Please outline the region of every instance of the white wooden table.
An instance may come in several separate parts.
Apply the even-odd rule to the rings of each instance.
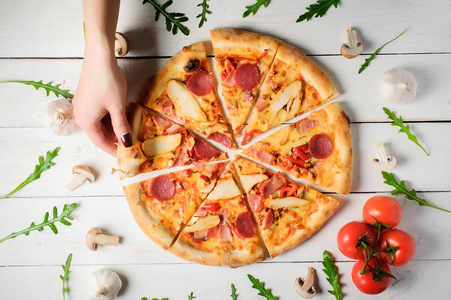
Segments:
[[[294,278],[305,275],[308,266],[316,267],[320,291],[314,299],[334,299],[326,292],[330,287],[321,268],[322,252],[327,249],[335,258],[341,277],[345,299],[451,299],[450,271],[451,267],[451,215],[419,205],[400,196],[396,197],[403,207],[403,219],[398,227],[410,233],[417,243],[417,251],[412,263],[394,270],[397,281],[380,296],[365,296],[354,287],[350,274],[354,262],[339,253],[336,243],[337,231],[347,222],[360,219],[363,202],[374,195],[388,195],[391,188],[383,183],[382,175],[371,164],[375,145],[384,141],[388,153],[397,157],[398,165],[393,172],[411,188],[415,188],[420,196],[441,207],[451,210],[450,142],[451,122],[451,1],[393,0],[370,1],[342,0],[338,9],[331,8],[325,17],[308,22],[294,23],[312,1],[274,0],[254,16],[243,19],[244,7],[256,1],[210,0],[212,13],[203,28],[197,28],[200,1],[177,1],[168,10],[185,12],[190,19],[186,25],[192,30],[189,36],[167,33],[163,20],[154,23],[154,7],[129,0],[122,2],[118,28],[130,40],[131,52],[119,60],[128,80],[128,100],[134,100],[144,82],[185,45],[209,39],[208,29],[223,27],[238,27],[272,35],[300,48],[329,74],[342,94],[338,99],[351,119],[355,160],[354,178],[351,195],[337,196],[345,202],[334,217],[312,238],[297,248],[272,260],[236,269],[203,266],[185,261],[163,251],[142,233],[131,216],[116,175],[110,175],[116,164],[115,159],[95,148],[81,131],[67,137],[56,137],[45,125],[44,117],[48,103],[56,98],[24,85],[12,83],[0,83],[0,195],[6,194],[30,174],[40,155],[61,145],[61,150],[55,165],[38,180],[25,187],[12,197],[0,201],[0,238],[29,226],[31,222],[41,222],[45,212],[56,206],[61,210],[65,203],[77,203],[73,225],[69,227],[58,224],[59,234],[55,236],[49,228],[0,243],[0,299],[62,299],[61,267],[69,253],[73,254],[67,299],[88,299],[89,274],[99,269],[108,268],[119,273],[124,284],[118,299],[164,298],[185,300],[192,291],[198,299],[231,299],[231,283],[235,285],[240,299],[261,299],[245,275],[250,274],[262,281],[281,299],[300,299],[293,289]],[[54,81],[75,92],[80,72],[84,50],[83,21],[81,1],[0,0],[0,80],[35,80]],[[394,67],[401,67],[413,72],[418,82],[418,95],[414,102],[401,106],[384,102],[376,89],[383,72]],[[383,105],[396,111],[430,150],[430,157],[390,125],[382,109]],[[119,247],[102,247],[96,252],[89,251],[84,242],[87,231],[95,226],[122,237]],[[364,54],[352,60],[345,59],[339,53],[340,45],[346,41],[345,30],[349,27],[356,28],[365,46]],[[64,187],[72,178],[71,167],[77,164],[87,164],[96,171],[98,179],[94,184],[85,184],[71,193]],[[401,38],[385,47],[362,74],[356,73],[364,60],[381,45],[407,28],[407,32]]]

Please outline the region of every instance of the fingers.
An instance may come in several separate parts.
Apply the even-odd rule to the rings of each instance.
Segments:
[[[118,140],[120,140],[123,144],[127,148],[132,146],[132,140],[130,132],[130,127],[127,121],[126,117],[125,110],[121,109],[123,110],[113,111],[115,112],[110,112],[111,120],[114,132]]]
[[[117,152],[117,147],[114,141],[115,136],[100,122],[95,126],[91,126],[83,129],[90,140],[98,147],[109,154],[115,157]]]

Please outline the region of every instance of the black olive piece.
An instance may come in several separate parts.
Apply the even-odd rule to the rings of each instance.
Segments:
[[[184,70],[187,72],[191,72],[195,71],[200,68],[200,61],[197,59],[190,59],[186,65],[184,66]]]

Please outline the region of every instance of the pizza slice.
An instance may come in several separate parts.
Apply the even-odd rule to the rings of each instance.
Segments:
[[[210,164],[194,168],[162,175],[123,187],[124,192],[133,216],[144,233],[165,250],[169,248],[179,231],[194,213],[205,197],[210,193],[218,178],[225,168],[226,163],[219,163],[217,164]]]
[[[210,30],[214,52],[216,57],[216,64],[222,89],[222,93],[235,137],[239,135],[250,111],[259,89],[273,60],[281,41],[268,36],[238,29],[227,28],[225,29]]]
[[[204,202],[196,212],[183,230],[175,243],[169,250],[169,251],[178,256],[188,260],[207,265],[217,265],[233,267],[237,267],[249,264],[263,260],[265,256],[257,235],[257,231],[250,212],[245,202],[245,198],[233,177],[231,169],[227,169],[219,179],[215,187],[207,197]]]
[[[171,58],[157,73],[148,87],[142,100],[142,104],[157,111],[178,122],[188,127],[197,131],[208,138],[228,148],[234,148],[233,140],[223,116],[222,106],[218,99],[212,74],[206,54],[204,44],[200,42],[189,46],[185,46],[182,50]]]
[[[320,193],[304,185],[298,184],[285,178],[280,172],[274,174],[266,169],[246,159],[239,157],[233,163],[239,176],[243,188],[246,192],[248,201],[257,223],[264,242],[272,258],[293,248],[302,243],[318,231],[321,226],[332,216],[340,204],[340,200]]]
[[[146,173],[157,170],[165,169],[177,166],[186,166],[192,164],[201,164],[206,162],[217,161],[227,159],[227,155],[213,146],[202,138],[195,135],[185,128],[149,109],[138,105],[132,104],[129,108],[128,113],[131,129],[132,140],[133,144],[131,148],[126,148],[119,142],[117,155],[118,161],[118,170],[120,179],[129,178],[141,173]]]
[[[273,128],[295,117],[313,109],[338,96],[339,94],[334,85],[328,76],[300,50],[283,42],[279,48],[263,85],[256,103],[255,108],[252,112],[241,143],[243,145],[247,144],[252,138]]]
[[[352,140],[350,128],[350,120],[337,102],[335,102],[318,111],[311,114],[306,118],[283,128],[251,146],[245,150],[244,154],[262,162],[276,167],[296,177],[301,178],[340,194],[349,194],[351,186],[353,163]]]

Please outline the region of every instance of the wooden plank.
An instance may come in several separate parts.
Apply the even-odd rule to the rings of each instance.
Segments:
[[[191,291],[197,299],[231,299],[231,283],[235,285],[239,299],[255,300],[263,299],[253,287],[246,274],[250,274],[265,283],[265,288],[271,289],[273,295],[277,296],[281,299],[300,299],[293,287],[294,279],[305,276],[308,266],[315,268],[317,273],[317,293],[314,299],[329,299],[333,297],[326,291],[331,288],[322,269],[321,263],[267,264],[260,264],[236,269],[216,268],[194,265],[104,265],[86,266],[80,265],[77,257],[73,256],[72,265],[68,283],[69,291],[66,299],[87,299],[93,295],[96,289],[90,287],[94,281],[91,274],[100,269],[110,269],[118,273],[124,283],[117,299],[140,299],[145,296],[149,299],[166,297],[170,299],[187,299]],[[433,299],[447,299],[451,293],[451,287],[448,283],[449,279],[447,275],[448,270],[451,266],[451,261],[427,261],[413,262],[393,270],[393,274],[398,278],[384,293],[373,297],[381,297],[385,299],[421,299],[425,292]],[[59,278],[63,271],[60,266],[50,267],[25,267],[16,267],[0,268],[0,277],[2,281],[2,288],[0,292],[1,299],[29,299],[30,291],[33,291],[33,299],[40,300],[61,299],[62,282]],[[336,264],[341,275],[340,280],[343,285],[342,290],[345,299],[364,299],[369,297],[357,290],[351,279],[352,262],[340,262]],[[317,253],[318,260],[322,260],[321,253]],[[65,256],[60,263],[65,263]]]
[[[140,1],[122,1],[117,31],[125,33],[131,44],[130,56],[170,56],[179,51],[181,46],[204,40],[209,40],[209,29],[224,27],[237,27],[260,32],[276,37],[302,48],[307,54],[339,54],[339,48],[346,41],[345,30],[350,26],[357,28],[366,47],[365,53],[370,54],[383,44],[398,35],[407,26],[409,31],[398,41],[385,48],[381,53],[425,53],[448,52],[451,47],[451,38],[445,34],[451,26],[449,18],[436,12],[451,10],[451,4],[448,0],[435,1],[433,6],[422,0],[382,1],[349,1],[341,2],[338,9],[333,8],[329,10],[325,17],[308,22],[296,23],[296,19],[305,12],[309,3],[288,2],[280,0],[274,0],[266,9],[262,7],[256,15],[243,19],[242,15],[246,6],[253,2],[229,1],[216,1],[209,3],[212,14],[208,16],[208,21],[203,28],[198,28],[199,19],[195,18],[202,10],[190,1],[178,1],[169,7],[168,11],[184,12],[190,19],[186,24],[191,30],[191,35],[185,36],[180,33],[175,36],[166,31],[163,16],[158,23],[154,21],[155,10],[150,4],[142,5]],[[0,34],[0,57],[83,57],[84,47],[82,3],[75,1],[60,1],[56,3],[36,1],[21,2],[7,0],[2,2]]]
[[[361,75],[357,73],[361,62],[354,60],[347,60],[341,57],[312,57],[330,76],[342,94],[338,99],[343,103],[343,107],[353,122],[362,122],[389,121],[381,108],[385,106],[396,111],[407,121],[414,121],[437,120],[447,121],[451,120],[451,107],[449,101],[451,90],[451,59],[451,55],[418,55],[384,56],[377,57]],[[41,89],[37,91],[32,87],[16,83],[1,83],[0,88],[0,105],[5,108],[1,111],[0,127],[41,127],[47,124],[45,117],[48,104],[57,98],[52,94],[47,98],[45,91]],[[78,59],[72,60],[47,59],[39,60],[0,60],[0,80],[29,80],[59,83],[64,84],[60,87],[75,93],[78,82],[82,61]],[[394,67],[401,67],[411,71],[417,79],[419,85],[417,98],[411,104],[401,105],[392,104],[383,100],[377,89],[383,72]],[[119,63],[123,70],[128,82],[128,91],[127,100],[136,101],[140,92],[148,81],[168,59],[121,59]]]
[[[72,214],[75,219],[70,227],[57,223],[59,234],[55,235],[47,226],[42,232],[33,231],[29,236],[22,235],[2,243],[0,249],[0,266],[41,265],[49,265],[58,266],[70,250],[81,264],[87,265],[106,264],[186,264],[190,263],[163,250],[142,233],[132,217],[125,199],[121,197],[67,197],[62,199],[58,198],[37,198],[33,199],[13,198],[2,200],[2,218],[0,218],[0,238],[28,227],[31,222],[39,223],[43,220],[45,212],[50,211],[55,205],[60,213],[64,204],[77,203],[77,207]],[[421,207],[401,196],[396,197],[403,208],[403,216],[398,228],[412,235],[417,245],[417,251],[414,260],[419,261],[439,259],[440,260],[451,260],[449,240],[442,238],[447,235],[451,224],[450,214],[426,207]],[[389,195],[384,193],[370,194],[365,193],[338,197],[343,200],[341,208],[316,234],[303,244],[273,259],[267,259],[263,264],[314,262],[320,260],[322,251],[327,250],[334,254],[338,261],[350,261],[337,249],[336,238],[339,229],[349,221],[361,220],[361,211],[366,200],[375,195]],[[86,234],[93,227],[100,227],[107,234],[121,236],[119,247],[101,245],[97,252],[89,251],[85,243]],[[438,206],[450,209],[449,200],[451,193],[420,193],[419,196],[427,199]]]

